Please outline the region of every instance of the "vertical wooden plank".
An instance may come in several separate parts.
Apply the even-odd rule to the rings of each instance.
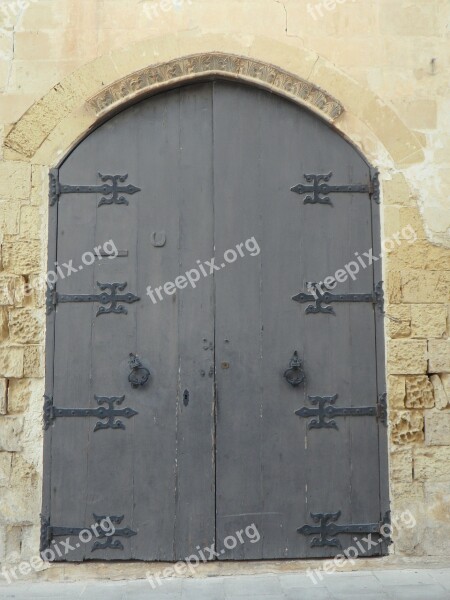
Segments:
[[[177,418],[176,507],[174,541],[174,559],[181,559],[191,555],[198,555],[197,547],[204,548],[214,544],[215,515],[214,392],[214,280],[209,268],[205,265],[206,277],[201,271],[199,261],[202,265],[214,256],[212,138],[212,87],[210,83],[181,89],[179,110],[180,144],[179,161],[177,167],[178,189],[177,194],[180,214],[179,253],[179,276],[189,272],[195,281],[195,289],[189,283],[183,290],[177,290],[179,355],[177,404]]]
[[[52,427],[51,435],[52,443],[51,505],[50,520],[52,527],[88,527],[93,521],[92,514],[86,522],[86,504],[88,497],[88,463],[90,459],[89,442],[94,426],[92,418],[57,418]],[[55,316],[54,379],[53,399],[55,407],[68,408],[93,407],[91,371],[92,359],[91,330],[95,313],[93,304],[89,303],[57,304]],[[56,284],[56,291],[60,294],[94,293],[94,272],[92,268],[79,269],[83,252],[94,247],[96,214],[96,196],[74,194],[60,197],[58,209],[58,228],[57,259],[65,274],[64,264],[71,264],[78,272],[59,278]],[[74,161],[72,154],[60,169],[60,180],[77,186],[90,172],[87,153],[82,161]],[[79,544],[78,548],[62,558],[71,561],[82,560],[90,550]],[[74,538],[73,545],[79,542]]]
[[[54,363],[55,341],[55,321],[56,315],[54,311],[46,317],[46,343],[45,366],[45,396],[52,398],[54,391]],[[52,430],[50,429],[44,432],[43,461],[43,483],[42,506],[42,514],[44,518],[48,518],[51,510],[51,502],[52,440],[51,438]],[[49,206],[48,211],[48,249],[47,272],[54,269],[54,264],[57,260],[58,211],[58,203],[53,206]],[[58,177],[58,169],[52,169],[53,176]],[[46,281],[44,282],[45,290],[47,291]]]
[[[247,251],[232,264],[225,265],[224,253],[251,238],[261,240],[261,213],[259,203],[255,200],[261,191],[261,170],[255,151],[261,147],[259,110],[255,104],[253,114],[248,112],[248,99],[244,93],[236,94],[234,87],[220,82],[214,83],[214,215],[216,262],[222,268],[215,275],[216,321],[216,388],[217,392],[216,467],[216,535],[218,548],[225,550],[224,540],[253,522],[261,529],[265,518],[262,492],[263,478],[261,459],[262,442],[261,435],[262,408],[261,401],[261,388],[263,380],[261,350],[261,256],[250,257]],[[261,558],[261,546],[246,543],[224,553],[222,558]]]
[[[178,387],[179,347],[178,334],[178,308],[176,298],[165,296],[160,301],[155,293],[153,302],[147,292],[148,285],[154,290],[177,276],[179,265],[179,186],[177,173],[179,161],[179,90],[174,91],[137,105],[131,118],[137,121],[135,140],[139,162],[139,176],[144,183],[136,227],[138,231],[137,245],[138,293],[142,299],[137,311],[136,352],[151,370],[151,380],[144,388],[129,391],[136,401],[141,417],[135,422],[134,455],[135,521],[140,534],[133,539],[134,557],[152,560],[174,560],[174,525],[176,509],[176,410]],[[165,244],[158,247],[151,243],[155,232],[164,232]]]

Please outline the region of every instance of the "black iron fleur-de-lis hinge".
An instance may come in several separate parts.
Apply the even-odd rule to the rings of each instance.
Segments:
[[[341,534],[377,534],[384,536],[377,539],[376,541],[381,542],[390,543],[389,532],[384,531],[384,526],[390,526],[390,512],[386,513],[382,521],[374,523],[351,524],[337,525],[335,522],[341,517],[341,510],[334,513],[309,513],[314,523],[319,523],[316,526],[307,524],[297,529],[297,533],[307,536],[318,534],[318,537],[313,538],[310,544],[311,547],[333,546],[341,548],[341,541],[336,537],[331,537]]]
[[[97,285],[103,293],[97,294],[61,294],[55,291],[55,284],[48,286],[46,303],[47,311],[47,315],[51,314],[57,304],[61,303],[82,302],[97,302],[103,305],[97,309],[96,317],[102,314],[114,313],[117,314],[127,314],[127,310],[123,305],[117,303],[122,302],[130,304],[140,300],[140,298],[132,293],[118,294],[117,291],[122,291],[127,287],[127,282],[119,283],[103,283],[97,282]],[[110,293],[104,291],[108,289]]]
[[[335,315],[334,308],[328,305],[333,303],[360,302],[367,302],[377,306],[382,314],[384,310],[384,297],[383,282],[379,282],[372,293],[366,294],[336,294],[329,292],[324,292],[320,290],[321,286],[314,282],[308,282],[305,286],[310,293],[301,292],[291,298],[293,300],[300,303],[313,302],[305,308],[305,314],[313,314],[322,313]]]
[[[316,429],[327,428],[338,429],[337,423],[333,420],[335,417],[360,416],[375,416],[379,421],[385,425],[387,424],[387,395],[385,393],[379,396],[376,406],[368,407],[338,407],[334,406],[338,398],[338,394],[331,396],[324,397],[316,396],[308,396],[308,399],[315,408],[303,407],[294,413],[300,417],[305,418],[315,417],[308,423],[308,429]]]
[[[125,515],[117,516],[100,516],[94,514],[95,523],[85,527],[64,527],[52,526],[49,519],[41,515],[41,523],[40,552],[43,552],[49,548],[52,541],[57,537],[67,537],[79,535],[83,532],[87,531],[92,532],[92,538],[98,538],[91,547],[91,552],[107,549],[120,550],[124,549],[122,542],[113,538],[121,537],[128,538],[138,534],[137,532],[128,527],[119,528],[115,527],[110,530],[105,531],[101,523],[108,519],[115,526],[121,524]],[[78,548],[82,545],[79,541],[74,547]],[[97,540],[99,539],[106,540],[101,542]]]
[[[97,206],[115,204],[130,204],[123,194],[132,195],[142,190],[132,184],[124,185],[119,185],[127,180],[129,174],[119,175],[106,175],[98,174],[103,184],[97,185],[67,185],[59,182],[59,175],[57,169],[51,169],[49,175],[49,200],[50,206],[55,205],[62,194],[104,194]]]
[[[332,172],[325,174],[304,174],[304,179],[309,185],[299,183],[291,188],[291,191],[305,196],[303,204],[321,204],[334,205],[327,194],[346,193],[357,193],[368,194],[378,205],[380,201],[379,171],[375,171],[367,184],[353,185],[331,185],[327,183],[333,176]]]
[[[53,398],[48,396],[44,396],[43,423],[46,431],[56,419],[62,417],[96,417],[107,422],[98,421],[95,426],[94,432],[103,429],[125,429],[124,423],[115,417],[124,417],[128,419],[138,414],[138,412],[130,408],[116,408],[116,405],[121,405],[126,396],[116,397],[106,397],[94,395],[94,397],[99,407],[97,408],[59,408],[54,406]]]

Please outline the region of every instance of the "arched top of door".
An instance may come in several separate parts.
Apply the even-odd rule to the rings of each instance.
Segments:
[[[128,75],[108,86],[90,98],[88,103],[100,118],[104,115],[110,117],[111,111],[120,110],[127,104],[162,91],[192,82],[220,78],[255,85],[285,97],[311,109],[329,122],[335,121],[344,111],[343,105],[335,98],[313,83],[273,65],[247,57],[219,52],[193,54],[167,62],[150,66]]]
[[[95,128],[135,102],[169,89],[198,81],[218,78],[226,79],[260,87],[284,97],[310,110],[331,125],[375,166],[404,167],[423,160],[423,144],[415,132],[408,129],[394,112],[371,92],[330,63],[306,49],[294,48],[285,43],[255,37],[251,53],[242,40],[214,36],[214,50],[204,51],[207,41],[192,40],[179,33],[172,39],[140,41],[130,48],[122,48],[109,55],[102,56],[74,71],[39,100],[11,127],[4,140],[4,156],[6,160],[24,161],[43,166],[56,167]],[[162,60],[156,62],[148,57],[155,56],[155,47]],[[277,64],[272,64],[270,56]]]

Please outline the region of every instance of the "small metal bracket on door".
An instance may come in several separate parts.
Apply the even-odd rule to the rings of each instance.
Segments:
[[[59,174],[57,169],[52,169],[49,174],[49,200],[50,206],[56,205],[62,194],[104,194],[97,206],[115,204],[121,204],[128,205],[129,201],[121,194],[125,194],[132,195],[142,190],[132,184],[124,185],[119,185],[127,180],[129,174],[119,175],[104,175],[97,173],[103,183],[99,185],[70,185],[59,183]]]
[[[311,185],[307,185],[300,183],[291,187],[291,191],[302,195],[306,194],[303,204],[322,204],[333,205],[327,194],[346,193],[358,193],[369,194],[376,203],[380,203],[379,171],[375,170],[367,184],[333,185],[327,184],[333,176],[333,171],[326,174],[304,174],[305,181]]]
[[[93,525],[86,527],[62,527],[50,525],[50,519],[41,515],[40,553],[44,553],[50,546],[55,537],[66,537],[78,535],[82,532],[92,530],[96,537],[105,540],[105,542],[95,541],[90,551],[92,552],[105,549],[120,550],[124,549],[122,542],[113,537],[121,537],[128,538],[138,534],[137,532],[128,527],[119,528],[115,527],[113,535],[109,530],[105,532],[101,526],[102,522],[108,519],[111,524],[120,525],[124,518],[124,515],[118,516],[101,516],[93,514],[95,522]]]
[[[98,405],[98,408],[64,408],[54,407],[53,398],[48,396],[44,396],[43,420],[44,430],[47,430],[57,418],[66,417],[96,417],[106,422],[98,421],[95,426],[94,432],[104,429],[125,429],[124,423],[115,417],[124,417],[128,419],[138,414],[138,412],[130,408],[117,408],[116,405],[121,405],[126,396],[116,397],[104,397],[95,395],[94,397]]]
[[[376,406],[367,407],[338,407],[334,406],[338,398],[338,393],[333,396],[324,397],[316,396],[307,396],[314,408],[304,407],[294,412],[297,416],[305,418],[315,417],[308,424],[308,429],[333,429],[338,430],[337,423],[333,420],[335,417],[374,416],[382,423],[386,426],[387,418],[387,395],[383,394],[379,396]]]
[[[304,525],[296,530],[298,533],[306,536],[318,534],[318,537],[313,538],[310,544],[311,547],[319,547],[328,546],[341,548],[341,541],[336,537],[332,537],[343,533],[350,534],[363,534],[367,533],[383,535],[384,527],[390,524],[390,516],[389,512],[386,513],[383,520],[375,523],[346,524],[338,525],[335,522],[341,517],[341,510],[334,513],[309,513],[313,521],[319,525]],[[388,539],[384,540],[389,543]]]
[[[382,315],[384,312],[384,296],[383,283],[382,281],[377,284],[372,292],[368,293],[344,294],[336,294],[329,292],[323,292],[320,285],[314,282],[309,282],[304,286],[308,289],[308,293],[301,292],[291,298],[293,300],[300,303],[312,302],[305,309],[305,314],[313,314],[322,313],[335,315],[334,308],[329,304],[336,303],[362,303],[371,303],[378,308]]]
[[[126,303],[130,304],[139,301],[139,297],[132,293],[120,294],[116,292],[122,292],[127,286],[127,282],[119,283],[104,283],[96,282],[102,293],[94,294],[62,294],[56,291],[54,284],[48,287],[46,302],[47,315],[51,315],[57,304],[64,303],[96,302],[101,304],[97,310],[96,316],[113,313],[116,314],[127,314],[127,309],[121,303]]]
[[[153,231],[151,234],[151,242],[154,247],[163,247],[166,243],[166,235],[165,231],[161,231],[157,232]]]

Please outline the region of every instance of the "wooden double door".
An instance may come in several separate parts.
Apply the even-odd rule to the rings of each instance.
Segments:
[[[58,560],[179,560],[212,546],[220,559],[269,559],[332,556],[377,527],[387,511],[383,399],[382,320],[378,260],[373,262],[325,296],[310,283],[323,281],[378,243],[379,227],[373,170],[347,141],[309,111],[268,92],[223,80],[182,87],[142,101],[112,118],[84,139],[51,176],[50,263],[76,267],[49,288],[45,463],[42,549],[68,534],[76,548]],[[78,530],[92,526],[100,516],[111,516],[116,535],[94,537],[90,543],[77,543]],[[366,294],[357,301],[338,299],[338,294]],[[384,553],[384,543],[366,553]],[[259,532],[252,540],[244,531]]]

